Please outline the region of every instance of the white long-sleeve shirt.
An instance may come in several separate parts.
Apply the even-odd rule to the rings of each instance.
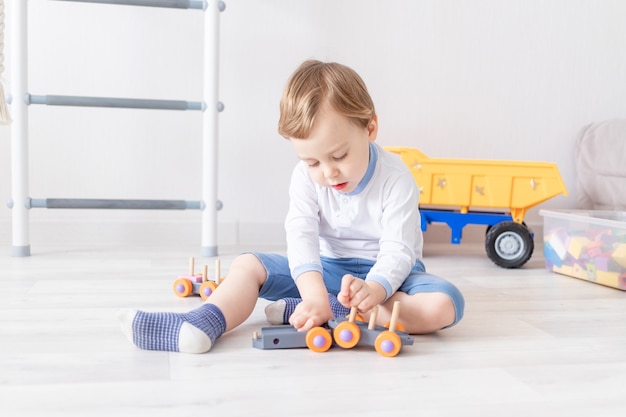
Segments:
[[[421,259],[423,242],[418,206],[419,192],[414,179],[408,168],[398,156],[384,150],[371,142],[369,167],[364,178],[353,192],[346,194],[315,183],[310,176],[305,162],[298,163],[293,172],[290,187],[290,204],[285,223],[287,242],[287,253],[292,277],[296,279],[302,273],[313,270],[323,273],[319,255],[332,258],[358,258],[376,261],[365,279],[376,281],[384,287],[388,298],[397,290],[408,275],[417,259]]]

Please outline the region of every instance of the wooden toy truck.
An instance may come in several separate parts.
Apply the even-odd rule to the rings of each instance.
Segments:
[[[253,347],[264,350],[269,349],[307,348],[316,352],[326,352],[334,344],[346,349],[350,349],[356,346],[373,346],[380,355],[386,357],[395,357],[401,350],[403,345],[413,345],[413,337],[398,329],[399,302],[395,301],[393,308],[391,320],[387,327],[375,326],[378,306],[373,309],[368,323],[359,320],[354,307],[348,318],[334,318],[328,321],[328,326],[313,328],[307,332],[298,332],[293,326],[285,325],[263,327],[260,333],[254,331],[253,338]]]
[[[445,223],[451,228],[451,243],[457,244],[461,243],[462,230],[467,224],[487,225],[485,248],[488,256],[497,265],[504,268],[519,268],[531,258],[534,248],[533,234],[524,222],[524,217],[530,208],[560,194],[567,195],[567,191],[556,165],[552,163],[540,162],[429,158],[418,149],[402,147],[386,147],[385,149],[399,155],[411,171],[420,190],[420,208],[423,232],[430,223]]]

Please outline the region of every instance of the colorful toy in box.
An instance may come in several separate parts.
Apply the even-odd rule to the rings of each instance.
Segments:
[[[626,291],[626,212],[600,211],[553,211],[541,210],[540,214],[544,217],[544,254],[547,269],[566,275]]]

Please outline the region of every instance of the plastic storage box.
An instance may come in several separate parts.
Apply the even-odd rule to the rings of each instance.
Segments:
[[[558,273],[626,291],[626,212],[616,211],[600,211],[570,210],[558,211],[540,210],[539,214],[544,217],[544,255],[546,262],[546,268]]]

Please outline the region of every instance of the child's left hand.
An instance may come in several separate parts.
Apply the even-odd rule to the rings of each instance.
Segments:
[[[367,312],[377,305],[384,301],[386,294],[385,289],[379,284],[375,282],[368,282],[347,273],[342,279],[341,289],[337,297],[338,301],[343,305],[350,308],[355,306],[361,312]]]

